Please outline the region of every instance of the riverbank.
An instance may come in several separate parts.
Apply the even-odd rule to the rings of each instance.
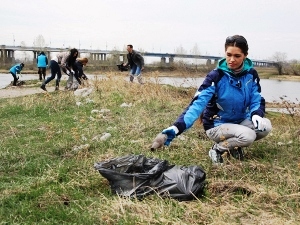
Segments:
[[[43,91],[39,86],[43,83],[38,80],[27,80],[24,85],[14,87],[14,86],[9,85],[5,88],[0,89],[0,98],[15,98],[19,97],[32,95],[37,94],[47,94],[55,91],[54,82],[50,82],[47,86],[48,92]],[[274,101],[266,102],[266,112],[277,112],[291,115],[300,114],[300,101],[295,102],[283,100],[278,101]],[[66,76],[62,78],[60,91],[64,91],[64,85],[65,87],[67,77]],[[109,76],[117,80],[120,79],[126,80],[127,76],[116,76],[114,73]],[[93,85],[93,80],[90,80],[90,85]],[[186,90],[190,91],[190,88],[186,88]],[[97,77],[95,81],[100,80]],[[151,76],[156,75],[152,73]],[[102,75],[100,79],[104,77]]]

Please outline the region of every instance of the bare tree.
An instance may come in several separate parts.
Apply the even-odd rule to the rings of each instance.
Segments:
[[[38,35],[35,39],[33,43],[35,45],[33,46],[39,48],[39,50],[44,50],[42,49],[46,47],[46,45],[45,40],[43,36],[42,35]]]
[[[200,51],[198,46],[197,43],[196,43],[192,49],[191,52],[193,55],[200,55]],[[196,68],[197,71],[197,65],[198,61],[196,57],[194,60],[194,61]]]
[[[187,52],[182,46],[181,44],[180,46],[176,48],[175,53],[178,54],[186,54]]]
[[[28,53],[25,51],[21,51],[21,52],[23,56],[21,60],[24,62],[28,61],[29,57]],[[20,44],[21,48],[25,48],[26,46],[25,42],[23,40]]]
[[[300,62],[296,60],[291,60],[289,63],[289,67],[291,71],[292,74],[298,76],[300,75]]]
[[[283,75],[285,71],[284,70],[285,65],[286,67],[287,61],[286,63],[287,55],[288,54],[281,52],[275,52],[275,53],[272,58],[276,63],[275,66],[277,68],[278,72],[279,75]]]

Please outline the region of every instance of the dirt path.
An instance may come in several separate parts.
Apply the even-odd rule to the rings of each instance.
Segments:
[[[0,98],[12,98],[22,96],[30,95],[38,93],[46,93],[41,88],[35,87],[27,87],[23,86],[11,87],[11,86],[4,89],[0,89]],[[52,86],[48,87],[47,88],[48,92],[53,92],[55,87],[50,87]]]

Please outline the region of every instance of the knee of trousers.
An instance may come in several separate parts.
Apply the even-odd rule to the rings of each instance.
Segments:
[[[256,133],[255,131],[251,129],[247,129],[247,131],[243,132],[241,136],[239,138],[241,139],[245,146],[250,146],[256,139]]]

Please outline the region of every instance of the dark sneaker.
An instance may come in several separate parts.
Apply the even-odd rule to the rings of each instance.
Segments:
[[[229,150],[230,155],[236,159],[240,160],[241,161],[245,160],[244,159],[244,155],[243,151],[241,147],[236,147],[238,148],[235,148],[231,150]]]
[[[55,89],[55,91],[59,91],[59,86],[56,86]]]
[[[212,148],[209,151],[209,156],[211,159],[213,164],[223,164],[223,159],[219,150]]]
[[[44,84],[42,84],[40,88],[44,90],[45,91],[47,91]]]

